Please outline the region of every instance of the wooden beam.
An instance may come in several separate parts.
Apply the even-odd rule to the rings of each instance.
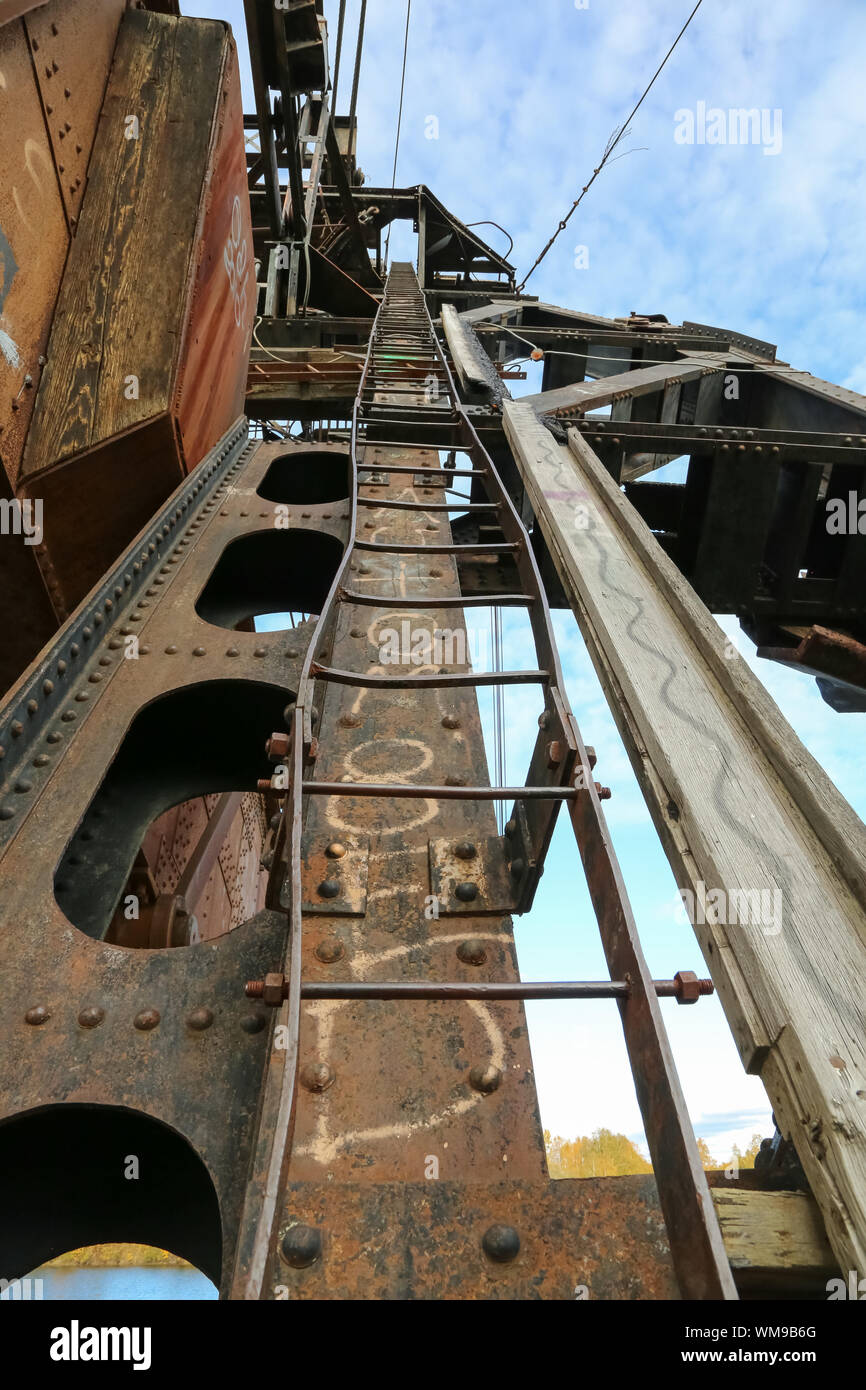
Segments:
[[[723,1187],[712,1187],[711,1193],[734,1277],[741,1295],[759,1297],[827,1297],[827,1281],[839,1277],[839,1268],[826,1236],[819,1208],[811,1194],[795,1191],[768,1192],[743,1189],[733,1182]]]
[[[486,399],[490,399],[492,392],[487,373],[473,345],[457,311],[453,305],[444,303],[441,308],[441,322],[459,381],[465,392],[469,392],[476,396],[483,394]],[[487,359],[488,369],[491,365]]]
[[[691,918],[746,1069],[762,1077],[782,1132],[792,1138],[827,1225],[828,1236],[842,1269],[866,1269],[866,1131],[863,1096],[866,1086],[866,829],[789,725],[582,437],[570,430],[568,446],[558,445],[524,401],[504,404],[504,424],[527,494],[580,627],[680,889],[691,896]]]

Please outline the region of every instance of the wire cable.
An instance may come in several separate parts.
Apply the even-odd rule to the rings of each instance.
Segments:
[[[410,21],[411,13],[411,0],[407,0],[407,7],[399,106],[392,177],[392,199],[396,185],[396,176],[401,129],[407,60]],[[385,269],[388,270],[388,262],[392,222],[389,222],[385,250]]]
[[[629,126],[668,61],[704,0],[697,0],[695,6],[630,114],[615,134],[609,141],[598,166],[563,220],[559,223],[558,227],[518,287],[517,292],[521,292],[532,275],[567,225],[583,198],[610,159],[613,151],[627,132]]]
[[[335,59],[335,65],[331,100],[332,112],[335,117],[337,108],[337,95],[345,18],[346,6],[346,0],[340,0]]]
[[[349,132],[350,152],[356,155],[357,151],[357,141],[353,139],[353,135],[363,48],[367,4],[367,0],[361,0],[361,6],[354,73],[349,116]]]

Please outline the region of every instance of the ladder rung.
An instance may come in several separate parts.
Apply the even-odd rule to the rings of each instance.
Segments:
[[[342,670],[313,663],[309,671],[312,678],[350,686],[375,689],[432,689],[462,687],[530,684],[548,684],[551,674],[544,670],[489,672],[471,672],[455,674],[442,673],[411,676],[388,676]]]
[[[353,981],[302,981],[300,991],[301,999],[324,1000],[527,1000],[567,999],[577,1000],[630,998],[633,984],[628,981],[475,982],[471,981],[439,982],[413,981]],[[657,997],[674,997],[682,1000],[683,986],[678,979],[651,981],[652,988]],[[247,987],[248,998],[262,998],[265,983],[255,982]],[[714,994],[714,985],[710,979],[698,981],[699,993],[705,996]]]
[[[488,543],[473,544],[469,543],[459,543],[443,544],[433,543],[428,545],[392,544],[355,540],[354,549],[383,553],[400,554],[477,554],[516,552],[522,548],[520,542]]]
[[[541,800],[573,800],[584,790],[571,786],[533,787],[479,787],[402,784],[354,783],[303,781],[302,793],[306,795],[367,797],[374,798],[458,800],[502,801]]]
[[[376,497],[357,497],[358,505],[376,508],[434,512],[439,511],[459,511],[463,512],[498,511],[503,503],[437,502],[432,503],[399,501]],[[388,471],[386,467],[378,471]]]
[[[534,596],[520,593],[496,594],[476,594],[457,596],[415,595],[397,596],[370,595],[342,589],[338,595],[340,601],[353,605],[386,608],[428,608],[432,610],[450,608],[495,607],[511,607],[530,606],[537,601]]]
[[[421,475],[432,477],[438,486],[452,478],[459,477],[488,476],[488,470],[484,469],[451,470],[437,466],[424,467],[423,465],[389,465],[385,463],[373,465],[369,465],[359,461],[358,467],[360,471],[371,471],[406,474]],[[423,481],[419,486],[428,486]]]

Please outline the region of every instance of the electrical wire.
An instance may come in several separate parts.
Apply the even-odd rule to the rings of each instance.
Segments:
[[[631,121],[637,113],[649,92],[668,61],[704,0],[697,0],[695,6],[630,114],[608,142],[600,162],[569,211],[543,249],[517,289],[518,293],[522,291],[529,279],[567,225],[585,195],[605,166],[610,160],[613,151],[627,132]]]
[[[509,239],[510,245],[506,252],[503,253],[504,257],[510,255],[514,245],[514,240],[510,233],[503,227],[495,221],[488,219],[478,221],[468,224],[464,224],[467,228],[471,228],[481,225],[494,226],[504,234]]]
[[[399,106],[392,177],[392,198],[396,185],[396,176],[402,119],[407,59],[411,10],[411,0],[407,0],[407,6]],[[385,269],[388,270],[388,262],[392,222],[389,222],[385,250]]]

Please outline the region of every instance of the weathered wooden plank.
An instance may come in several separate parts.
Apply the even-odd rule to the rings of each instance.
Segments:
[[[691,917],[746,1068],[762,1076],[783,1132],[792,1137],[827,1224],[828,1236],[842,1268],[866,1268],[866,1133],[863,1112],[866,1095],[866,829],[806,749],[583,439],[570,430],[570,447],[558,445],[523,401],[505,404],[505,427],[533,508],[576,615],[681,891],[693,894]]]
[[[487,371],[475,349],[457,311],[453,305],[444,302],[441,308],[441,322],[459,381],[464,390],[476,394],[483,394],[488,400],[492,393],[488,377],[490,366],[489,359],[485,359],[487,363]]]
[[[25,451],[24,472],[30,474],[146,421],[169,409],[180,334],[179,310],[185,301],[216,103],[221,83],[227,31],[223,24],[175,18],[131,9],[124,16],[90,166],[88,189],[59,297],[36,414]]]
[[[731,1267],[740,1291],[764,1296],[825,1295],[827,1281],[839,1275],[838,1265],[826,1236],[819,1208],[811,1195],[795,1191],[766,1192],[743,1189],[734,1184],[712,1188],[711,1192]]]

